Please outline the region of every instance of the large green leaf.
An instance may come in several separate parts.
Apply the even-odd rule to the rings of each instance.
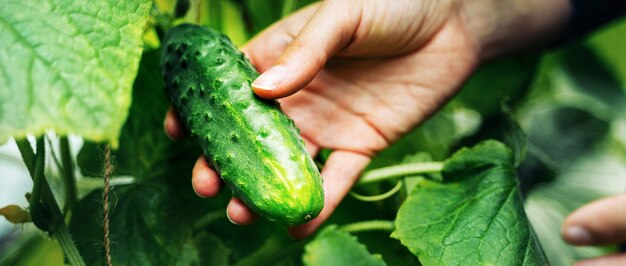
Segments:
[[[142,48],[141,38],[152,2],[145,0],[123,1],[77,1],[67,0],[17,1],[3,1],[0,13],[0,85],[0,144],[12,137],[20,138],[29,133],[41,134],[47,130],[54,130],[60,134],[78,134],[90,140],[107,141],[116,146],[120,130],[126,118],[130,104],[131,86],[136,73]]]
[[[229,265],[229,260],[228,258],[230,251],[224,244],[220,239],[215,236],[208,234],[204,233],[194,238],[193,243],[198,248],[193,250],[198,251],[196,256],[201,259],[195,264],[190,263],[184,264],[179,261],[179,265],[209,265],[214,266],[225,265],[223,266]]]
[[[120,147],[115,153],[117,159],[115,175],[130,175],[137,179],[144,179],[160,175],[174,167],[166,162],[170,160],[178,162],[175,157],[181,155],[171,151],[174,146],[179,150],[188,150],[193,161],[193,156],[201,153],[190,149],[196,145],[186,142],[174,143],[167,138],[163,129],[163,120],[169,104],[166,99],[163,90],[163,84],[159,66],[159,57],[160,51],[155,50],[144,53],[133,88],[133,103],[130,109],[130,114],[123,127],[120,139]],[[78,163],[84,175],[89,176],[96,176],[101,174],[103,167],[102,146],[92,142],[86,142],[78,156]],[[190,171],[186,176],[190,178]]]
[[[217,201],[205,201],[194,195],[189,181],[174,176],[170,176],[129,185],[118,186],[112,191],[112,196],[110,220],[111,246],[113,262],[118,265],[176,265],[182,262],[194,262],[205,260],[206,246],[204,241],[194,241],[194,221],[198,220],[203,214],[214,211],[223,212],[223,208],[217,206]],[[102,211],[101,190],[95,190],[77,204],[70,225],[73,237],[81,254],[88,265],[103,265],[103,249],[101,245],[103,240],[102,225]],[[212,241],[213,249],[224,248],[222,244]]]
[[[355,237],[343,231],[337,230],[336,226],[331,226],[326,228],[311,242],[305,248],[305,253],[303,256],[304,265],[310,266],[321,265],[386,265],[382,259],[369,253],[364,245],[360,244]]]
[[[479,144],[471,149],[461,149],[446,162],[443,172],[444,184],[424,179],[407,199],[400,209],[396,221],[396,228],[391,236],[398,239],[415,254],[423,265],[542,265],[547,263],[540,246],[526,217],[516,181],[511,151],[499,142],[489,141]]]

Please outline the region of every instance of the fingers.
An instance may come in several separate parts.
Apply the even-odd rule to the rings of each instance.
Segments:
[[[305,147],[307,151],[311,156],[313,158],[315,158],[317,155],[320,149],[320,147],[319,146],[315,144],[307,138],[303,136],[302,137],[302,138],[305,144]]]
[[[360,9],[354,7],[354,3],[347,1],[329,1],[323,3],[294,39],[289,44],[271,68],[258,77],[252,84],[255,93],[261,97],[274,99],[289,96],[305,86],[312,80],[325,64],[330,57],[348,44],[360,21]],[[272,38],[271,33],[262,38]]]
[[[282,19],[271,26],[264,30],[243,46],[241,49],[251,61],[258,71],[264,72],[270,68],[276,61],[289,44],[306,24],[315,13],[321,4],[318,2],[301,9],[287,17]]]
[[[167,111],[164,123],[164,129],[167,136],[171,139],[179,139],[187,135],[187,133],[176,111],[171,107]]]
[[[210,168],[204,157],[205,156],[200,156],[197,161],[192,171],[192,185],[197,195],[201,197],[210,197],[217,196],[220,190],[223,186],[223,183],[218,175],[214,170]],[[258,215],[252,211],[240,200],[234,197],[233,197],[229,203],[226,210],[228,219],[234,224],[243,225],[251,224],[258,219]]]
[[[254,223],[258,219],[258,215],[248,208],[239,198],[233,197],[229,203],[227,207],[227,216],[230,221],[235,224],[240,225],[246,225]]]
[[[591,259],[580,261],[575,264],[575,266],[610,266],[621,266],[626,265],[626,254],[612,254],[614,255],[610,255]]]
[[[620,195],[599,200],[586,205],[569,215],[566,219],[563,226],[562,235],[563,239],[572,244],[577,245],[595,245],[614,244],[626,241],[626,193]]]
[[[362,154],[345,151],[335,151],[329,157],[321,173],[324,180],[325,204],[324,208],[317,218],[306,224],[288,229],[291,236],[298,239],[306,237],[313,233],[323,222],[327,220],[334,211],[344,197],[349,191],[360,175],[361,171],[367,166],[371,158]]]
[[[197,161],[192,171],[192,185],[195,192],[198,196],[203,197],[212,197],[216,196],[219,192],[223,184],[219,176],[214,170],[210,168],[204,157],[205,156],[200,156]]]

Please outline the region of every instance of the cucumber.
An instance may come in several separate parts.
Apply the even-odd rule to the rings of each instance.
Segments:
[[[236,197],[240,198],[251,209],[265,218],[291,226],[305,223],[316,217],[325,205],[321,178],[318,169],[307,151],[295,125],[281,110],[277,102],[256,97],[251,88],[251,82],[259,75],[243,54],[222,33],[200,26],[184,24],[170,29],[164,40],[161,66],[165,82],[166,94],[193,137],[201,147],[210,166],[217,171]]]

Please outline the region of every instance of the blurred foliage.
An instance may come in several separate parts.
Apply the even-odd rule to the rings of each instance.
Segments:
[[[525,199],[526,212],[551,264],[570,265],[576,260],[605,253],[611,249],[568,246],[559,236],[561,222],[568,213],[590,201],[608,195],[623,192],[626,182],[626,53],[622,46],[626,41],[626,21],[621,21],[596,33],[587,40],[549,51],[521,54],[487,63],[468,81],[461,93],[430,119],[376,157],[368,168],[376,168],[400,163],[443,160],[460,147],[475,144],[485,139],[501,140],[513,149],[522,193]],[[306,242],[288,239],[284,228],[264,222],[251,226],[234,226],[225,218],[223,210],[229,195],[223,192],[219,199],[198,199],[190,189],[191,168],[198,151],[189,152],[188,144],[172,143],[162,133],[162,121],[167,105],[163,100],[157,65],[158,36],[164,29],[147,29],[144,38],[146,50],[134,87],[131,114],[122,131],[121,148],[117,153],[118,175],[133,176],[133,180],[115,188],[114,211],[112,230],[126,232],[114,235],[114,253],[118,262],[129,262],[123,254],[138,245],[144,258],[135,258],[137,263],[150,261],[150,257],[158,258],[178,256],[189,259],[180,263],[198,263],[204,265],[301,265]],[[150,23],[176,24],[186,22],[200,23],[220,30],[240,45],[275,21],[312,1],[305,0],[208,0],[204,1],[190,0],[188,9],[179,8],[175,17],[175,0],[156,0]],[[0,265],[62,265],[62,256],[57,244],[41,234],[26,230],[0,249]],[[399,208],[419,179],[407,177],[406,190],[384,201],[368,203],[346,197],[327,224],[343,224],[372,219],[393,220]],[[81,188],[87,192],[77,208],[86,210],[70,218],[82,252],[99,248],[101,236],[79,231],[83,222],[99,233],[99,188],[92,184]],[[379,254],[388,265],[414,265],[419,262],[400,242],[381,232],[366,232],[358,234],[358,240],[373,254]],[[86,143],[78,160],[84,176],[98,176],[101,168],[101,155],[97,144]],[[347,242],[346,248],[362,248],[354,239],[331,228],[324,231],[310,247],[322,250],[325,239],[334,238]],[[370,193],[384,192],[393,184],[383,183],[365,188]],[[143,242],[141,234],[154,236],[149,243]],[[168,246],[164,239],[175,239],[179,245]],[[151,209],[140,216],[135,209]],[[96,257],[90,262],[101,263]]]

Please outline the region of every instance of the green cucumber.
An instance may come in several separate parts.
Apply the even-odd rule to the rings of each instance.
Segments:
[[[259,75],[243,54],[222,33],[200,26],[184,24],[170,29],[164,40],[161,64],[164,77],[167,97],[177,110],[182,120],[201,147],[208,162],[219,174],[235,195],[254,211],[267,219],[289,225],[296,225],[308,222],[319,214],[324,205],[322,182],[318,169],[307,151],[295,125],[281,110],[277,102],[256,97],[251,88],[251,82]]]

